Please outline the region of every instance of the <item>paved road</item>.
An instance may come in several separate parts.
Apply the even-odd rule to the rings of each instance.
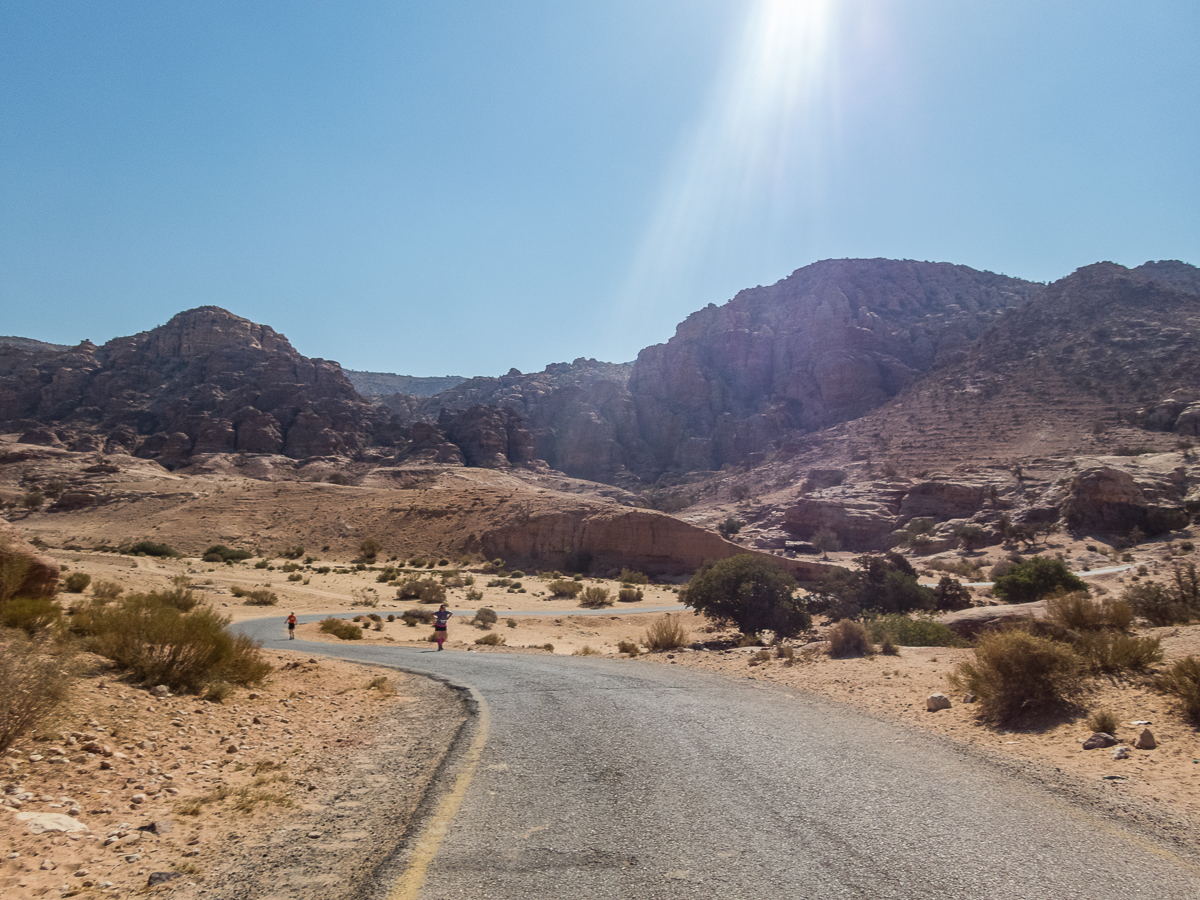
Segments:
[[[443,782],[446,804],[430,812],[430,831],[421,847],[405,846],[381,881],[377,898],[470,898],[489,900],[555,898],[934,898],[1200,898],[1200,870],[1149,840],[940,742],[780,688],[645,662],[281,641],[278,617],[264,626],[242,624],[271,645],[402,667],[472,686],[482,698],[480,721],[462,749]]]

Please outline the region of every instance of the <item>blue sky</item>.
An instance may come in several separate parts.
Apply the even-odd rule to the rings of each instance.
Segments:
[[[183,309],[212,303],[277,329],[302,352],[354,368],[422,375],[495,374],[584,357],[626,362],[647,345],[667,340],[687,313],[826,257],[882,257],[947,261],[1045,282],[1104,258],[1127,265],[1172,258],[1200,264],[1200,3],[914,0],[695,0],[288,2],[73,2],[0,2],[0,332],[66,344],[155,328]]]

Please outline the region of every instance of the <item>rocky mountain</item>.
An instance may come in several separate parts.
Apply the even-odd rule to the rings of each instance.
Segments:
[[[28,350],[37,351],[63,351],[69,348],[64,345],[59,345],[17,336],[0,336],[0,347],[11,347]]]
[[[520,413],[534,438],[534,456],[575,477],[624,484],[650,483],[662,475],[760,462],[790,437],[860,416],[887,401],[928,371],[959,359],[983,330],[1006,310],[1021,306],[1038,293],[1041,285],[954,265],[886,260],[830,260],[809,265],[774,285],[742,291],[722,307],[712,305],[689,316],[667,343],[646,348],[630,366],[579,359],[528,376],[514,370],[501,378],[475,378],[422,402],[396,395],[384,401],[403,417],[434,422],[444,409],[459,410],[481,404],[505,407]]]
[[[754,509],[739,512],[751,522],[746,535],[758,547],[784,547],[788,541],[807,540],[823,527],[836,532],[846,549],[879,549],[914,536],[898,532],[917,519],[929,521],[921,543],[931,551],[953,546],[956,528],[980,525],[990,542],[999,541],[1001,516],[1022,529],[1059,523],[1098,534],[1159,534],[1177,527],[1200,508],[1200,469],[1190,448],[1200,431],[1200,363],[1194,349],[1200,330],[1199,270],[1181,263],[1154,263],[1132,269],[1100,262],[1051,284],[1026,304],[999,317],[957,361],[929,373],[882,406],[854,420],[788,441],[759,468],[676,489],[692,504],[711,505],[714,520],[729,514],[728,499],[756,497]]]
[[[397,394],[402,394],[415,397],[429,397],[451,389],[467,379],[460,376],[445,376],[423,377],[344,369],[344,373],[358,392],[365,397],[373,397]]]

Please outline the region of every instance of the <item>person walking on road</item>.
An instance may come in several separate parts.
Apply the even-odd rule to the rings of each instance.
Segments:
[[[293,610],[286,619],[287,624],[289,640],[294,640],[295,630],[297,622],[297,618],[295,613]]]
[[[447,627],[448,621],[452,614],[443,603],[434,616],[435,637],[438,647],[438,651],[442,651],[444,642],[447,636]]]

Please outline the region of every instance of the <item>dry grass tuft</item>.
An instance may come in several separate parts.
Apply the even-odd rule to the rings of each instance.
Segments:
[[[669,615],[651,624],[645,633],[643,643],[652,651],[664,651],[677,649],[685,645],[689,639],[689,634],[678,617]]]

